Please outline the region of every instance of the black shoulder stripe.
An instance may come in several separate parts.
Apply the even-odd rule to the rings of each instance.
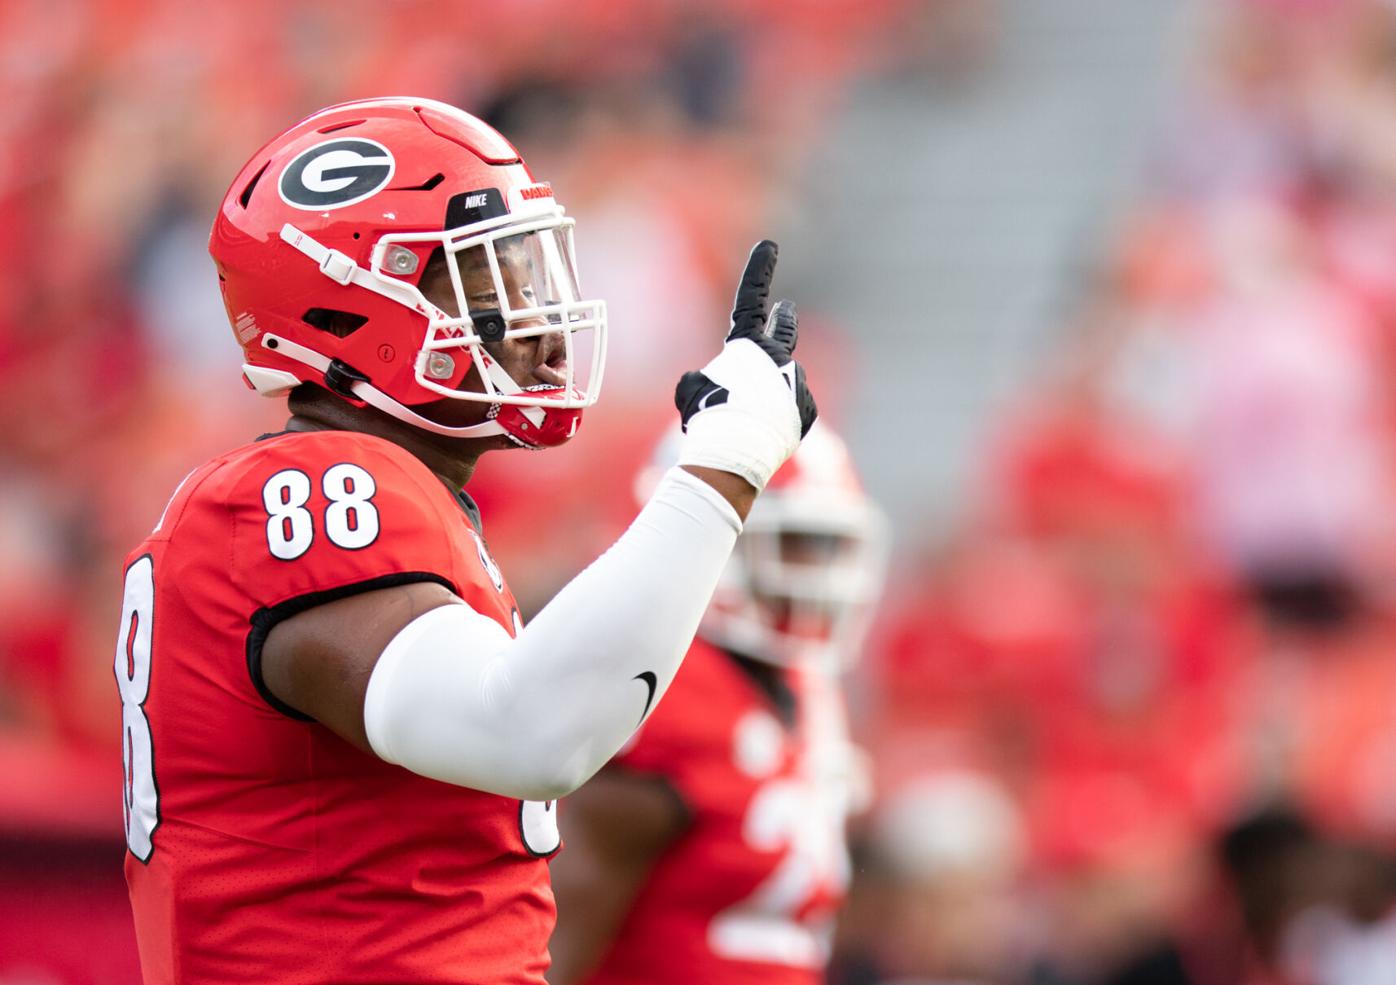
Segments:
[[[247,667],[252,684],[262,698],[272,709],[285,716],[300,721],[314,720],[277,698],[266,686],[261,667],[262,648],[271,630],[283,620],[318,606],[366,592],[422,582],[434,582],[458,594],[455,586],[442,576],[428,572],[403,572],[378,577],[328,590],[309,593],[286,600],[274,606],[261,608],[254,613],[250,620],[251,626],[246,645]]]

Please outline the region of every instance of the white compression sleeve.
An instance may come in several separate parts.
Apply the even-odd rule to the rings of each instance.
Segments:
[[[431,778],[530,801],[554,799],[578,787],[616,753],[666,691],[692,639],[742,525],[732,506],[707,484],[677,467],[669,471],[635,521],[610,549],[570,582],[515,639],[497,623],[462,604],[439,607],[410,622],[387,646],[371,674],[363,715],[370,745],[380,757]]]

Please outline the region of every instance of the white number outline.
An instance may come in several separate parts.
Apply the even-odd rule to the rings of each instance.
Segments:
[[[377,491],[376,481],[370,472],[355,463],[341,462],[329,467],[322,477],[321,490],[329,502],[325,516],[325,531],[332,543],[345,550],[362,550],[376,542],[381,529],[379,513],[372,500]],[[357,527],[348,527],[348,515],[351,510],[355,512]],[[332,477],[338,485],[339,496],[333,495],[331,488]],[[348,491],[346,482],[352,482],[355,487],[353,494]],[[360,492],[361,486],[367,492]]]
[[[470,528],[469,532],[474,539],[477,549],[477,553],[481,564],[497,591],[502,593],[504,589],[504,582],[502,572],[488,551],[482,537],[474,530]]]
[[[153,837],[161,822],[153,737],[150,721],[143,708],[149,696],[152,663],[155,589],[152,554],[145,554],[131,563],[125,572],[121,619],[115,650],[113,669],[122,703],[122,731],[123,775],[122,798],[127,848],[143,865],[148,863],[154,852]]]
[[[324,532],[337,548],[354,551],[365,549],[375,543],[381,531],[380,513],[372,500],[378,491],[376,481],[370,472],[355,463],[341,462],[327,468],[321,477],[320,488],[327,502],[322,523]],[[276,559],[289,562],[304,556],[314,544],[316,528],[314,514],[307,507],[314,486],[307,474],[299,469],[289,468],[279,471],[268,478],[262,488],[263,507],[267,515],[266,533],[269,553]],[[291,537],[286,537],[283,527],[286,522],[292,523]],[[357,526],[351,528],[348,521],[352,511]],[[282,501],[283,494],[289,495],[289,499]]]
[[[763,962],[802,968],[820,968],[828,961],[832,927],[817,927],[799,918],[799,913],[819,885],[846,883],[848,860],[841,823],[847,812],[827,800],[829,793],[806,749],[794,775],[771,775],[753,792],[742,820],[742,840],[752,849],[761,853],[784,852],[776,866],[747,896],[717,913],[707,927],[707,944],[714,953],[727,959]]]
[[[288,468],[279,471],[267,479],[262,488],[263,506],[268,515],[266,533],[269,552],[278,560],[293,561],[304,555],[314,543],[314,519],[310,511],[306,509],[313,487],[308,475],[299,469]],[[291,523],[291,537],[284,536],[283,524]],[[282,502],[282,489],[290,497]]]
[[[557,801],[520,801],[518,824],[520,837],[525,850],[534,858],[549,858],[558,852],[561,846],[561,835],[558,823]],[[512,635],[516,636],[523,630],[523,621],[518,609],[511,608]],[[477,543],[480,547],[482,558],[488,557],[478,536]]]
[[[561,836],[557,821],[557,801],[520,801],[519,824],[520,833],[524,848],[533,858],[547,858],[555,854],[561,847]]]

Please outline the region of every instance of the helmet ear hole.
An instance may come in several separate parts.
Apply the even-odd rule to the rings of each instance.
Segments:
[[[305,323],[315,328],[341,338],[347,337],[360,328],[368,321],[367,317],[349,312],[317,307],[307,309],[302,318]]]

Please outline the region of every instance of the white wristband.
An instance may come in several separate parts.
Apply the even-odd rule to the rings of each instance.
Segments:
[[[748,338],[726,342],[721,353],[701,370],[710,380],[729,391],[725,402],[701,409],[690,418],[680,450],[678,465],[709,467],[739,475],[760,491],[783,463],[795,452],[800,442],[801,424],[793,389],[794,362],[778,368],[768,354]]]

